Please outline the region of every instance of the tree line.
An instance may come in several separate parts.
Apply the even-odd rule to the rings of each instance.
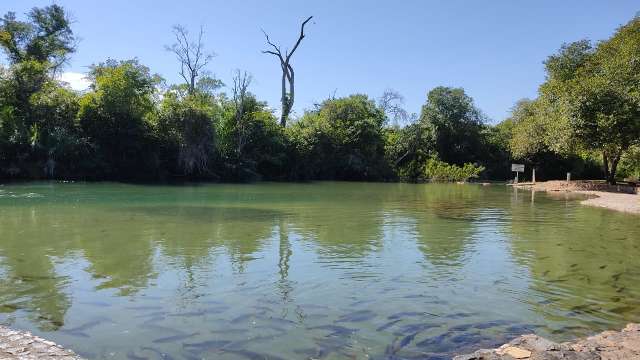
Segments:
[[[376,99],[363,94],[328,98],[296,118],[289,119],[293,107],[295,78],[291,58],[305,37],[306,18],[291,51],[283,51],[264,33],[268,48],[262,52],[277,57],[282,73],[280,118],[251,91],[252,76],[246,71],[236,71],[231,84],[224,84],[207,70],[214,56],[203,47],[203,28],[194,37],[182,26],[173,27],[174,43],[165,48],[177,58],[182,83],[169,84],[136,59],[103,61],[92,65],[87,75],[91,85],[87,91],[75,92],[56,79],[78,45],[68,16],[63,7],[55,5],[30,10],[22,21],[11,11],[0,19],[0,45],[6,56],[6,64],[0,67],[0,179],[62,179],[143,181],[202,180],[211,181],[316,180],[422,181],[427,179],[457,181],[475,178],[503,180],[510,177],[510,162],[521,161],[538,170],[539,178],[558,178],[570,170],[577,178],[605,178],[612,183],[623,177],[637,178],[640,172],[640,21],[637,17],[617,30],[611,38],[594,44],[586,40],[564,45],[544,62],[547,75],[536,99],[518,101],[509,118],[493,126],[463,88],[437,87],[429,91],[419,115],[406,112],[401,95],[390,89]]]

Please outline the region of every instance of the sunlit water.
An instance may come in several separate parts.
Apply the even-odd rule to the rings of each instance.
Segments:
[[[500,344],[521,333],[535,332],[559,341],[640,320],[640,217],[580,205],[578,199],[512,189],[505,186],[336,183],[175,186],[42,183],[0,186],[0,322],[54,340],[89,358],[140,359],[303,359],[314,358],[339,359],[441,359],[457,353]]]

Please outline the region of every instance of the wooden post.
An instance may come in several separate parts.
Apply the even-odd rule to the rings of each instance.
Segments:
[[[519,173],[520,172],[516,172],[515,183],[516,184],[518,184],[519,176],[518,177]]]
[[[535,185],[536,181],[536,173],[535,166],[532,171],[532,183],[534,183]]]
[[[535,191],[532,187],[531,192],[531,204],[534,204],[535,200]]]
[[[571,180],[571,173],[569,172],[567,172],[567,180],[566,180],[568,184]]]

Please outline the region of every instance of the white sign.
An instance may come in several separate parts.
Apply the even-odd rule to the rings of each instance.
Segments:
[[[525,165],[523,164],[511,164],[511,171],[516,172],[524,172],[525,170]]]

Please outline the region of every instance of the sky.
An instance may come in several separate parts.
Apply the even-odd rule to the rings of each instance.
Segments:
[[[62,78],[76,87],[86,86],[83,76],[89,65],[111,58],[122,60],[136,58],[171,83],[180,82],[178,61],[164,48],[173,42],[171,27],[179,23],[195,34],[203,25],[205,48],[217,54],[208,69],[228,85],[236,69],[246,70],[254,76],[251,91],[277,111],[279,107],[281,71],[276,58],[260,52],[266,48],[262,28],[284,49],[292,47],[299,33],[300,23],[311,14],[315,18],[306,26],[306,37],[291,60],[296,76],[296,95],[295,114],[300,115],[327,97],[363,93],[375,99],[387,89],[393,89],[404,95],[406,111],[419,113],[429,90],[437,86],[463,87],[493,124],[503,120],[518,99],[535,97],[539,86],[545,79],[543,61],[564,43],[582,39],[603,40],[640,11],[638,0],[538,0],[534,1],[410,0],[403,1],[321,0],[299,1],[271,0],[181,0],[101,0],[59,0],[55,1],[1,0],[0,12],[15,11],[20,17],[31,8],[56,3],[65,7],[74,19],[72,30],[81,39]]]

